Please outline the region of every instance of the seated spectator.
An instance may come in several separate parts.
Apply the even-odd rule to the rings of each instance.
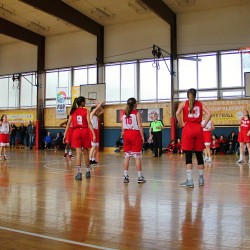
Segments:
[[[227,153],[230,154],[234,153],[235,152],[235,148],[237,141],[237,137],[235,132],[233,130],[228,137],[227,140]]]
[[[120,135],[116,142],[116,147],[118,148],[114,151],[116,152],[120,152],[120,151],[123,146],[124,140],[122,135]]]
[[[220,148],[220,144],[219,139],[217,139],[216,135],[213,134],[212,136],[212,140],[210,148],[211,148],[212,154],[216,154],[219,150]]]
[[[50,148],[51,148],[52,142],[52,137],[50,132],[47,132],[47,134],[44,139],[44,147],[45,149]]]
[[[181,139],[178,138],[177,140],[176,147],[177,153],[182,154],[183,152],[182,148],[182,144]]]
[[[52,141],[52,146],[54,149],[58,149],[62,148],[63,142],[63,137],[60,132],[57,132],[56,139],[55,137]]]
[[[144,140],[143,147],[143,151],[147,151],[149,148],[152,152],[153,150],[153,141],[151,137],[150,136],[147,140],[147,137],[145,133],[144,134]]]
[[[166,153],[177,153],[176,144],[175,146],[175,141],[173,140],[171,140],[166,149]]]
[[[220,145],[220,146],[219,150],[220,154],[225,154],[226,152],[226,140],[224,136],[222,134],[218,140]]]

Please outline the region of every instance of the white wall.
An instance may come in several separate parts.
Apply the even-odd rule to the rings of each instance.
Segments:
[[[74,32],[56,36],[47,37],[45,47],[45,69],[60,68],[70,66],[84,65],[89,64],[95,64],[96,60],[97,40],[95,36],[88,33],[84,31],[80,31],[78,32]]]
[[[24,42],[16,42],[18,43],[13,43],[1,46],[0,47],[0,75],[19,73],[24,72],[35,71],[37,68],[37,47]]]
[[[152,46],[154,43],[170,53],[170,26],[165,22],[156,16],[155,18],[148,19],[141,21],[137,21],[113,25],[105,27],[105,62],[110,62],[145,58],[152,58]],[[132,52],[134,53],[127,53]]]
[[[178,54],[213,51],[236,49],[250,46],[250,34],[249,36],[250,28],[250,2],[249,4],[227,7],[211,10],[181,14],[177,15],[177,24],[178,30],[177,34],[178,44]]]

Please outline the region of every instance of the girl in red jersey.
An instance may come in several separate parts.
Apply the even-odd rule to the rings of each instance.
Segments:
[[[76,180],[82,180],[81,160],[82,150],[83,149],[86,167],[86,171],[85,178],[91,178],[90,169],[90,163],[88,155],[88,149],[91,148],[91,144],[90,131],[93,135],[93,139],[95,142],[95,136],[94,131],[92,125],[90,121],[90,116],[89,112],[85,107],[85,97],[80,96],[75,99],[71,109],[70,114],[66,128],[63,141],[65,142],[68,129],[72,124],[73,130],[71,144],[72,148],[76,148],[76,154],[77,174],[75,177]]]
[[[3,158],[5,160],[7,160],[6,151],[6,147],[10,146],[9,145],[9,141],[11,129],[10,124],[7,119],[7,115],[3,114],[0,120],[0,160],[2,160],[2,150],[4,155]]]
[[[180,104],[176,112],[176,117],[180,127],[183,127],[182,134],[182,148],[185,153],[186,160],[187,178],[186,182],[180,184],[180,186],[188,187],[193,188],[194,186],[192,172],[193,165],[192,162],[192,155],[193,151],[195,151],[198,164],[199,174],[199,186],[204,186],[204,180],[203,176],[204,170],[204,163],[202,154],[204,147],[204,142],[202,134],[203,134],[203,129],[207,124],[211,117],[211,114],[204,104],[199,101],[195,100],[196,98],[196,90],[192,88],[187,91],[188,100],[184,102],[180,103]],[[202,113],[204,110],[206,117],[205,121],[203,125],[201,125],[202,117]],[[183,120],[181,116],[182,111],[183,113]]]
[[[129,98],[127,101],[127,105],[125,113],[121,116],[122,124],[122,135],[124,139],[124,155],[125,157],[123,166],[124,168],[124,183],[128,183],[129,181],[128,171],[130,159],[132,157],[134,157],[136,165],[138,176],[138,183],[145,183],[146,181],[143,176],[142,173],[141,158],[142,146],[144,142],[144,137],[143,130],[141,122],[141,116],[137,109],[137,103],[135,98]]]
[[[240,124],[238,137],[238,141],[240,144],[240,157],[237,163],[243,163],[243,149],[245,143],[246,145],[249,153],[250,151],[250,119],[248,110],[245,109],[243,112],[243,116],[241,119]],[[248,163],[250,164],[250,158]]]
[[[67,131],[67,134],[65,134],[65,144],[66,144],[65,148],[64,157],[67,157],[68,154],[68,158],[70,161],[73,157],[72,154],[71,145],[71,141],[73,130],[72,124],[71,123]],[[67,119],[67,120],[59,125],[60,127],[64,127],[66,128],[68,122],[69,116],[68,114]]]
[[[210,119],[208,122],[206,126],[204,128],[205,119],[203,119],[201,125],[202,123],[203,129],[203,135],[205,148],[204,151],[204,162],[211,163],[212,161],[211,155],[211,151],[210,147],[212,140],[212,132],[210,132],[216,128],[214,128],[214,124]]]

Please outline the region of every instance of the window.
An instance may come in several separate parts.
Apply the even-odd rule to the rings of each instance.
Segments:
[[[106,65],[105,70],[106,93],[106,102],[123,102],[127,101],[128,98],[133,97],[137,98],[136,95],[136,63],[134,62],[125,62],[127,63],[119,64],[114,64]]]
[[[56,105],[56,91],[57,87],[63,87],[67,88],[67,97],[66,104],[70,104],[71,102],[71,88],[72,84],[71,69],[60,69],[62,70],[58,70],[50,71],[46,72],[46,98],[45,96],[46,101],[45,106],[51,106]]]
[[[127,101],[128,98],[132,97],[136,97],[136,93],[135,89],[136,83],[136,64],[122,64],[121,67],[121,101]]]
[[[10,78],[8,77],[4,77],[0,78],[1,91],[0,106],[2,108],[8,108],[9,106],[8,99],[9,93],[8,89],[9,91],[9,82]]]
[[[187,57],[184,59],[179,59],[178,62],[178,72],[179,86],[179,90],[186,90],[190,88],[194,88],[197,89],[197,62],[196,57]]]
[[[34,73],[32,74],[23,74],[21,77],[21,84],[20,103],[20,107],[33,107],[37,105],[37,81],[36,74]]]
[[[216,55],[211,55],[207,56],[199,56],[197,61],[198,67],[198,88],[200,89],[217,88],[218,84],[217,77],[218,74],[216,60]]]
[[[158,92],[157,98],[158,100],[162,100],[171,99],[171,75],[168,69],[171,69],[170,68],[170,60],[166,60],[165,62],[163,61],[159,61],[160,70],[157,70],[157,94]],[[168,68],[167,69],[166,63],[168,66]]]
[[[141,62],[140,65],[140,100],[143,101],[147,100],[154,101],[157,99],[156,90],[156,74],[157,70],[154,66],[153,68],[153,61],[148,61],[150,62]]]
[[[88,73],[87,68],[75,68],[74,71],[74,81],[73,85],[75,86],[86,85],[88,83],[87,76]]]
[[[105,71],[106,77],[105,76],[106,88],[106,101],[109,102],[120,102],[120,65],[110,65],[105,67]]]
[[[233,87],[237,87],[242,86],[241,59],[241,54],[239,53],[233,53],[235,54],[229,53],[222,53],[221,56],[221,87],[224,88]]]

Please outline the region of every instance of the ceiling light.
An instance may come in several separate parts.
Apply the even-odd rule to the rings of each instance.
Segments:
[[[195,5],[195,0],[175,0],[177,1],[179,6],[186,7],[187,6],[191,6]]]
[[[10,15],[16,15],[16,11],[15,10],[10,8],[10,7],[7,6],[2,4],[1,6],[0,4],[0,13],[2,11],[4,17],[5,14]]]
[[[38,32],[41,31],[49,31],[49,27],[47,26],[41,25],[38,21],[37,23],[32,21],[30,21],[28,25],[28,27],[34,27]]]
[[[148,13],[149,11],[149,10],[145,4],[138,0],[133,0],[129,2],[128,5],[131,8],[137,13],[141,14]]]
[[[91,14],[93,14],[97,16],[102,20],[107,20],[114,19],[114,13],[112,13],[105,8],[101,9],[100,8],[96,8],[91,10]]]

